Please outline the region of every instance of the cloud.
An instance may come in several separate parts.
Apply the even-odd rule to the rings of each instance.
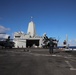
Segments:
[[[0,38],[6,38],[4,39],[8,38],[9,35],[7,34],[0,34]]]
[[[0,26],[0,33],[5,33],[5,32],[10,30],[10,29],[5,27],[1,25]]]
[[[10,28],[7,28],[1,25],[0,26],[0,38],[8,38],[9,35],[4,33],[6,33],[6,32],[10,30]]]

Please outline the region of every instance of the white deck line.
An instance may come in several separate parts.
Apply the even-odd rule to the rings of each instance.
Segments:
[[[68,65],[70,68],[70,70],[76,70],[76,68],[75,68],[71,65],[69,61],[65,61]]]

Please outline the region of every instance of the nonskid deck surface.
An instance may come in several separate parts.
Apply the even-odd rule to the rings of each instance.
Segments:
[[[68,75],[66,74],[71,75],[76,75],[76,51],[70,52],[66,52],[59,50],[54,50],[54,53],[52,54],[49,53],[49,49],[36,49],[30,48],[32,49],[28,48],[30,49],[0,49],[0,75]]]

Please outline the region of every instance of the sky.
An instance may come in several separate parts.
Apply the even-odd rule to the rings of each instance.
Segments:
[[[68,42],[72,45],[76,45],[76,0],[0,0],[0,33],[6,33],[12,37],[13,37],[14,32],[22,31],[26,33],[27,33],[28,24],[31,20],[31,16],[34,18],[32,19],[35,24],[37,34],[41,36],[45,33],[46,33],[48,37],[56,37],[54,38],[59,39],[59,43],[61,44],[66,38],[66,33],[68,36]],[[0,34],[0,37],[2,37],[5,35]]]

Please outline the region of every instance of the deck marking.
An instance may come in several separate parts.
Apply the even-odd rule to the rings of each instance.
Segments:
[[[32,53],[28,53],[35,56],[49,56],[58,57],[62,57],[62,55],[50,54],[44,54]]]
[[[74,67],[68,62],[70,61],[65,61],[71,69],[72,68]]]
[[[68,65],[70,68],[70,70],[76,70],[76,68],[73,68],[73,67],[70,63],[69,61],[65,61]]]
[[[76,70],[76,68],[70,68],[70,70]]]

